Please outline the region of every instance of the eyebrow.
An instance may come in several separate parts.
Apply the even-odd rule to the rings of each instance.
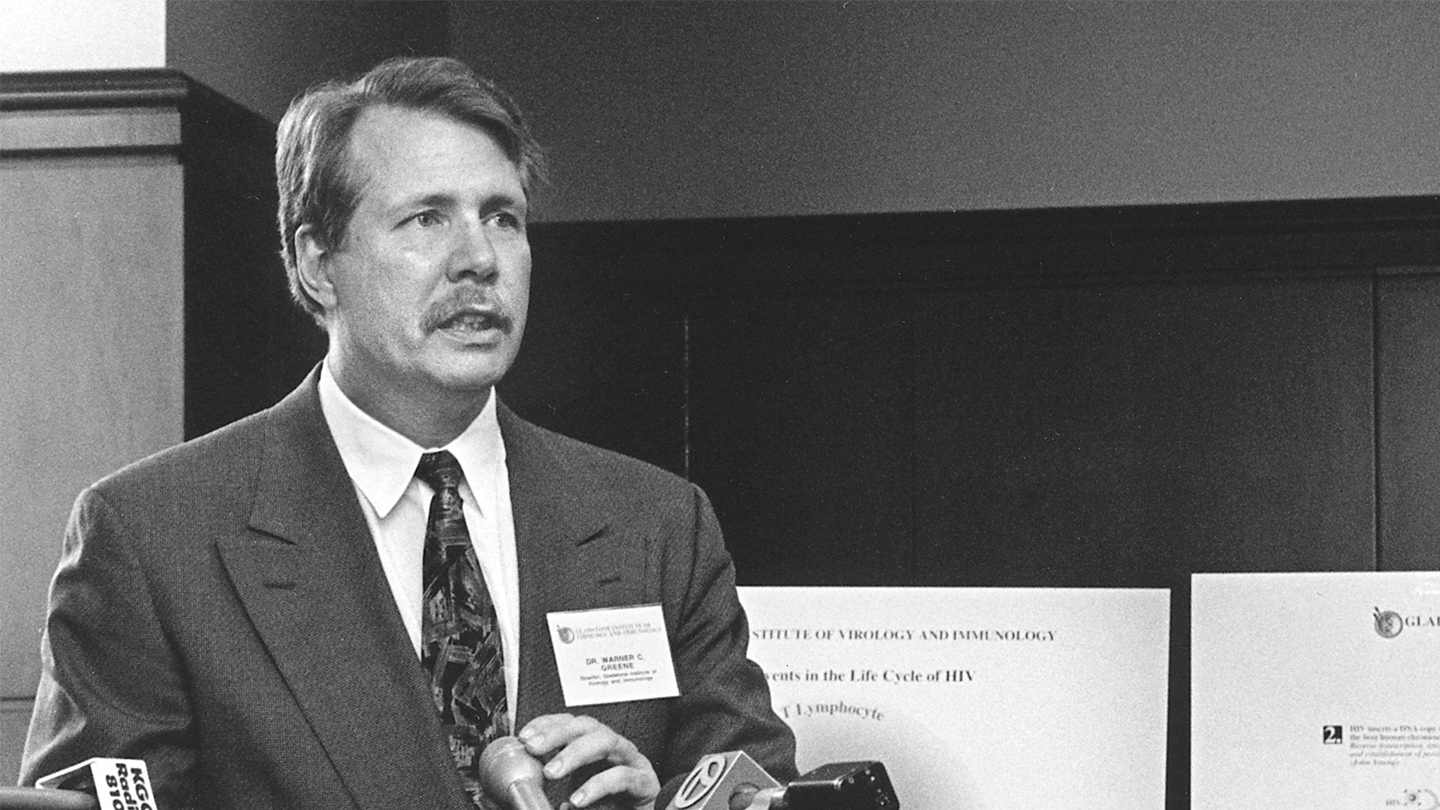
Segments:
[[[394,207],[398,209],[406,209],[415,207],[434,208],[451,208],[460,206],[460,198],[455,195],[446,193],[431,193],[416,197],[409,197],[399,200]],[[486,196],[480,206],[480,210],[489,211],[510,208],[528,210],[527,203],[523,196],[518,198],[510,194],[497,193]]]

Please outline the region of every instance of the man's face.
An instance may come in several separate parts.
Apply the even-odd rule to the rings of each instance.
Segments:
[[[324,250],[318,264],[332,298],[321,302],[326,306],[332,369],[343,390],[363,408],[382,419],[394,408],[483,392],[498,381],[512,364],[521,342],[527,311],[531,258],[526,232],[526,197],[518,168],[486,131],[437,114],[383,106],[364,111],[352,129],[349,161],[360,190],[359,201],[340,245]]]

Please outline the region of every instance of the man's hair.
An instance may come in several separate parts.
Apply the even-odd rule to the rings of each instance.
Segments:
[[[341,245],[359,198],[364,178],[358,177],[349,157],[349,141],[354,124],[366,109],[386,106],[439,114],[481,128],[492,137],[516,166],[526,193],[543,176],[543,154],[513,99],[460,61],[447,58],[395,58],[381,63],[353,82],[332,81],[313,87],[294,100],[278,125],[276,159],[279,228],[290,291],[297,303],[323,325],[323,309],[301,286],[295,259],[295,234],[302,225],[314,226],[319,243],[330,249]]]

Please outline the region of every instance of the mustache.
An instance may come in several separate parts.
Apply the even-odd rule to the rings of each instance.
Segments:
[[[508,333],[513,329],[514,321],[504,304],[484,291],[471,287],[463,287],[453,290],[443,298],[429,306],[422,317],[421,324],[426,333],[443,327],[451,321],[461,316],[477,316],[487,319],[493,327]]]

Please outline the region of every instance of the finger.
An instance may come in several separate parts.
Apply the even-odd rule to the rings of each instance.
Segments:
[[[575,716],[563,713],[537,716],[515,734],[533,755],[543,755],[600,726],[598,722],[587,716]]]
[[[544,769],[546,777],[552,779],[561,778],[584,766],[600,762],[607,762],[612,765],[636,767],[648,767],[648,762],[631,742],[603,724],[596,722],[582,733],[570,739],[552,757]]]
[[[644,767],[618,766],[607,769],[590,778],[569,796],[569,803],[577,808],[584,808],[605,797],[616,797],[625,806],[637,808],[652,807],[660,789],[658,778],[648,761],[641,757]]]

